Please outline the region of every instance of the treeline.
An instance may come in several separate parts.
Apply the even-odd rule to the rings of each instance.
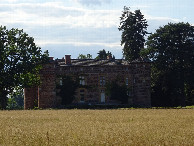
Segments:
[[[152,106],[179,106],[194,105],[194,28],[191,24],[182,22],[178,23],[169,23],[164,26],[159,27],[154,33],[149,33],[147,30],[148,25],[146,20],[140,10],[136,10],[132,12],[129,7],[125,7],[120,18],[120,23],[119,30],[122,31],[121,42],[122,47],[123,45],[123,55],[126,59],[130,61],[135,60],[139,58],[144,58],[148,59],[152,62],[151,77],[152,81],[151,86],[152,91],[151,94],[152,102]]]

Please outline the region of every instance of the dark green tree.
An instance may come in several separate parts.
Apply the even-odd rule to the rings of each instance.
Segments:
[[[22,88],[19,88],[15,89],[13,93],[12,93],[8,99],[7,108],[8,109],[23,109],[24,107],[24,96],[23,89]]]
[[[153,105],[160,106],[184,106],[194,99],[192,99],[194,88],[194,76],[193,78],[194,72],[194,27],[187,23],[170,23],[164,26],[157,29],[155,33],[149,36],[147,44],[148,48],[144,50],[144,54],[146,54],[149,59],[153,61],[152,76],[152,87],[153,91],[152,93]]]
[[[79,54],[78,59],[92,59],[92,55],[90,54],[85,55],[83,54]]]
[[[104,48],[103,50],[100,50],[97,54],[99,55],[95,58],[98,59],[107,59],[107,56],[112,56],[112,53],[108,51],[107,53]]]
[[[148,25],[146,19],[144,19],[144,15],[142,14],[140,10],[136,10],[133,12],[130,11],[130,8],[125,6],[124,9],[123,13],[122,11],[122,15],[120,18],[120,22],[119,31],[122,31],[121,40],[121,45],[125,45],[123,47],[123,54],[124,58],[130,61],[132,61],[139,58],[140,56],[140,50],[144,48],[145,40],[145,36],[147,33],[147,29]]]
[[[107,56],[112,56],[112,53],[108,51],[107,54]]]
[[[78,59],[87,59],[87,56],[82,54],[79,54]]]
[[[128,90],[126,86],[127,85],[119,85],[116,81],[112,81],[114,82],[108,83],[106,85],[106,94],[111,97],[109,98],[112,100],[117,100],[121,102],[123,104],[127,104],[128,102],[128,100],[129,96],[127,94]]]
[[[91,54],[87,54],[87,59],[92,59],[92,55]]]
[[[100,50],[97,54],[99,55],[95,58],[98,59],[107,59],[107,54],[104,48],[103,50]]]
[[[7,100],[7,95],[11,93],[15,88],[19,86],[22,87],[31,86],[38,83],[39,79],[37,75],[40,68],[41,68],[41,64],[42,64],[48,61],[48,51],[44,54],[42,54],[41,49],[35,45],[34,40],[33,38],[28,36],[29,35],[22,31],[24,30],[13,29],[9,30],[4,27],[1,26],[0,29],[0,104],[1,102],[0,108],[4,109],[6,108]]]

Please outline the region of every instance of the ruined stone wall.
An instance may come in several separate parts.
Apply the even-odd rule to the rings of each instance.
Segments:
[[[106,89],[105,85],[101,85],[100,82],[100,78],[104,77],[105,81],[105,83],[110,83],[113,81],[117,80],[117,82],[121,85],[126,84],[126,77],[128,80],[128,88],[131,89],[132,84],[132,74],[131,76],[132,70],[130,65],[128,66],[92,66],[94,67],[86,66],[71,66],[57,67],[56,72],[57,70],[56,74],[60,76],[67,75],[71,76],[75,76],[79,77],[80,76],[84,76],[85,78],[85,82],[88,87],[86,90],[85,102],[100,102],[100,96],[102,91],[106,93]],[[75,102],[79,102],[80,96],[80,91],[83,91],[84,88],[81,88],[77,90],[77,93]],[[107,102],[111,102],[109,97],[107,96],[105,96],[105,101]]]
[[[71,76],[75,78],[80,76],[84,76],[86,85],[90,88],[83,87],[77,90],[76,98],[74,102],[80,102],[81,97],[80,92],[84,92],[85,96],[84,101],[89,103],[96,102],[100,102],[101,91],[105,92],[106,89],[104,85],[101,85],[100,80],[103,76],[106,83],[111,82],[115,80],[121,85],[125,84],[130,90],[130,96],[129,104],[133,106],[144,107],[151,107],[150,86],[150,79],[151,81],[150,72],[150,63],[146,63],[140,62],[136,63],[132,63],[128,65],[119,65],[85,66],[80,66],[66,65],[62,66],[56,65],[54,61],[49,64],[45,65],[40,74],[42,84],[38,88],[34,89],[25,89],[25,109],[34,108],[34,101],[38,99],[38,108],[48,108],[55,107],[60,101],[59,97],[56,96],[56,83],[59,82],[59,77],[66,75]],[[111,102],[109,97],[105,96],[105,102]]]
[[[141,63],[137,64],[137,63],[132,65],[133,83],[133,105],[139,107],[151,107],[151,100],[150,87],[151,77],[150,73],[151,73],[150,67],[150,63]]]
[[[55,66],[54,62],[52,63],[45,65],[41,71],[40,76],[41,80],[41,84],[38,89],[38,107],[41,108],[48,108],[55,107],[56,105],[56,79]]]
[[[38,103],[38,87],[34,87],[32,88],[25,88],[24,91],[24,109],[34,109],[32,108],[37,107]]]
[[[40,75],[41,83],[39,87],[29,88],[25,88],[24,91],[24,109],[32,109],[36,107],[41,108],[48,108],[55,107],[56,103],[56,91],[55,93],[56,86],[55,79],[56,81],[55,67],[54,63],[52,63],[44,65],[43,69],[41,70]]]

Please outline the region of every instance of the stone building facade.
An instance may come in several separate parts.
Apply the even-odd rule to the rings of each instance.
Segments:
[[[35,107],[44,108],[48,108],[57,107],[60,103],[61,99],[57,96],[57,92],[56,84],[62,84],[60,77],[63,76],[79,77],[81,85],[86,85],[91,88],[86,88],[82,87],[77,89],[75,98],[74,103],[103,103],[103,104],[120,103],[117,101],[111,100],[110,97],[105,94],[106,90],[106,83],[110,82],[117,80],[119,84],[125,84],[128,89],[129,89],[128,94],[129,97],[128,102],[129,105],[137,107],[151,107],[150,88],[150,79],[151,81],[150,72],[150,62],[143,60],[138,60],[133,62],[129,62],[125,60],[119,59],[113,59],[111,56],[104,60],[86,59],[71,59],[71,55],[65,55],[65,59],[59,59],[53,60],[53,58],[50,58],[50,63],[45,65],[44,66],[40,73],[41,83],[39,87],[28,88],[24,89],[24,109],[31,109]]]

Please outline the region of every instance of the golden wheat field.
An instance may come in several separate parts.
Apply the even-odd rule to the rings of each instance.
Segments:
[[[116,145],[114,146],[123,145],[121,146],[132,145],[142,146],[149,145],[194,145],[194,109],[120,109],[116,110],[34,110],[12,111],[0,111],[0,146],[21,146],[26,145],[31,146],[44,146],[49,145],[53,146],[72,145]]]

